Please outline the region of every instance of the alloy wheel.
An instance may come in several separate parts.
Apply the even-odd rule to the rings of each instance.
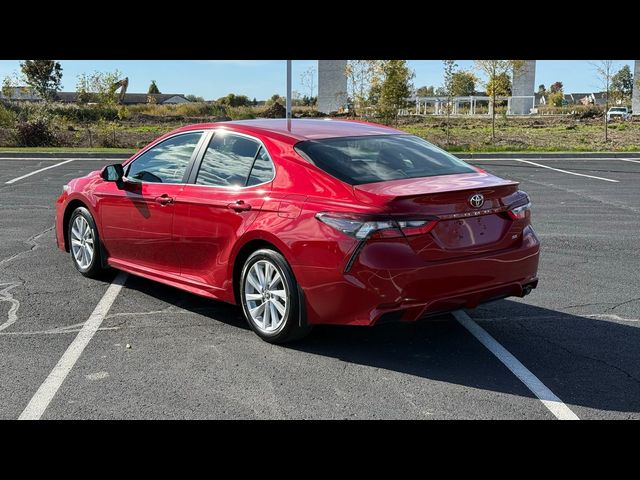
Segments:
[[[259,260],[252,265],[247,273],[244,288],[244,298],[246,309],[256,327],[264,333],[273,333],[281,328],[288,312],[288,288],[281,274],[274,264],[267,260]]]
[[[78,215],[74,220],[71,231],[71,247],[74,258],[76,262],[81,269],[87,269],[91,264],[94,256],[95,246],[95,241],[93,231],[87,220],[82,215]]]

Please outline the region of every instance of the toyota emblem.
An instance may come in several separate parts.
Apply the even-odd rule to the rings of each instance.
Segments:
[[[473,194],[469,199],[469,203],[472,207],[477,208],[481,208],[484,203],[484,196],[481,194]]]

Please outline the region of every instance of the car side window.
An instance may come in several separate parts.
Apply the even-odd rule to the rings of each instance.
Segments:
[[[265,148],[261,147],[256,158],[248,180],[246,185],[250,186],[268,182],[273,179],[274,171],[273,164]]]
[[[260,147],[259,142],[249,138],[224,132],[217,132],[211,141],[206,151],[196,178],[196,184],[212,186],[245,186],[257,152]]]
[[[202,132],[192,132],[174,136],[151,148],[136,158],[129,166],[126,175],[129,178],[146,182],[161,183],[183,183],[183,178],[192,155],[202,135]]]

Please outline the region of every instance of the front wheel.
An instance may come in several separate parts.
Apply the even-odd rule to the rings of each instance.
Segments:
[[[285,343],[301,338],[309,333],[311,326],[300,326],[301,300],[296,280],[290,267],[282,255],[274,250],[262,249],[253,253],[246,261],[242,271],[240,287],[241,302],[244,314],[249,324],[256,334],[266,341],[272,343]]]
[[[90,212],[85,207],[78,207],[72,214],[69,223],[68,230],[69,248],[72,260],[76,269],[83,275],[89,277],[97,277],[104,271],[102,267],[99,238],[96,226]]]

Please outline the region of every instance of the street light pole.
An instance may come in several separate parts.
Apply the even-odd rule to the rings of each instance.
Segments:
[[[286,74],[286,118],[291,120],[292,116],[291,110],[292,106],[292,100],[291,98],[292,96],[291,79],[292,61],[287,59]]]

